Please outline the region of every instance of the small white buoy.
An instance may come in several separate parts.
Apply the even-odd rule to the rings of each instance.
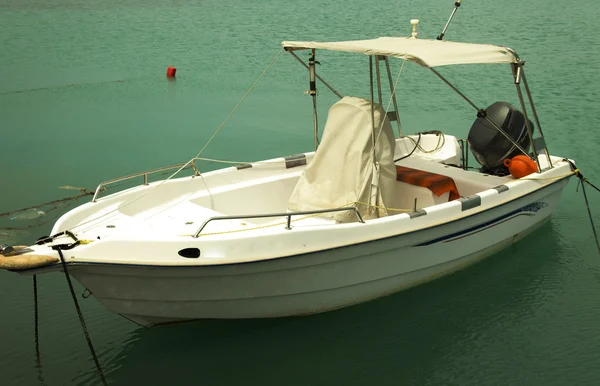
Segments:
[[[410,21],[412,25],[412,38],[416,39],[418,37],[417,26],[419,24],[420,20],[418,19],[413,19]]]

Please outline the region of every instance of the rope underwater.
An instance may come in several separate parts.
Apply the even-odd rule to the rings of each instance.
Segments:
[[[69,288],[82,328],[99,375],[103,386],[108,384],[106,380],[98,359],[96,354],[79,305],[73,286],[71,279],[69,275],[67,265],[62,252],[62,245],[56,245],[51,247],[58,252],[66,279],[68,283]],[[36,351],[39,352],[37,342],[37,317],[36,319]]]
[[[51,247],[58,252],[74,303],[91,353],[103,385],[107,385],[107,383],[97,357],[75,294],[66,263],[60,245]],[[154,189],[171,179],[192,162],[199,158],[209,144],[224,126],[250,93],[256,86],[265,74],[272,66],[283,51],[281,48],[271,62],[249,89],[230,113],[212,135],[197,155],[160,183]],[[4,213],[0,213],[0,217],[11,215],[49,205],[58,204],[50,210],[56,209],[69,201],[75,202],[78,198],[89,195],[94,195],[95,192],[84,189],[80,189],[81,193],[73,197],[52,201],[39,205]],[[34,274],[34,310],[36,363],[40,368],[39,335],[38,295],[37,286],[37,278]],[[120,205],[118,209],[131,204],[146,195],[147,191],[133,200],[122,205]],[[18,230],[43,225],[38,223],[24,228],[2,228],[10,230]],[[78,228],[92,221],[87,221],[76,226]],[[116,209],[97,218],[103,217],[116,211]],[[204,182],[204,178],[200,175],[201,178]]]
[[[581,184],[588,213],[589,218],[591,223],[592,229],[595,239],[599,254],[600,254],[600,244],[596,230],[590,208],[585,187],[585,179],[580,174],[580,180],[584,182]]]
[[[38,302],[37,278],[37,275],[33,275],[33,280],[34,302],[34,313],[35,335],[35,346],[36,364],[38,368],[41,366],[40,356],[39,343],[39,325]]]
[[[38,372],[38,380],[41,384],[45,385],[43,378],[41,360],[39,345],[39,317],[38,296],[37,275],[33,275],[33,281],[34,303],[34,321],[35,335],[35,366]]]
[[[79,305],[62,251],[62,248],[66,245],[56,245],[51,247],[58,252],[67,281],[84,334],[101,380],[101,385],[107,385],[107,383],[96,354]],[[76,202],[81,197],[94,195],[95,192],[84,188],[76,188],[69,186],[61,186],[60,188],[80,191],[80,193],[70,197],[55,200],[29,207],[2,213],[0,213],[0,217],[11,216],[23,212],[53,205],[53,207],[45,212],[40,211],[42,216],[61,207],[68,203],[67,208]],[[41,384],[45,384],[42,375],[42,370],[39,339],[39,301],[37,275],[33,274],[34,322],[35,358],[35,362],[38,373],[38,379]],[[9,230],[22,230],[30,228],[38,227],[46,223],[54,216],[51,216],[44,221],[24,227],[5,227],[0,229]],[[86,242],[83,240],[78,240],[74,245]],[[31,218],[22,218],[25,219],[33,219]]]
[[[5,226],[9,223],[0,224],[0,244],[13,244],[23,237],[29,230],[40,227],[45,225],[70,209],[75,205],[80,198],[87,196],[93,196],[94,192],[84,188],[76,188],[68,186],[62,186],[58,188],[64,189],[77,190],[81,192],[73,196],[50,201],[36,205],[6,212],[0,214],[0,220],[8,217],[11,223],[14,221],[19,222],[27,221],[29,225],[19,226]]]
[[[597,191],[600,192],[600,189],[586,179],[583,180],[585,180],[584,182],[591,186],[593,188]]]
[[[562,159],[569,163],[573,172],[575,176],[579,178],[579,182],[581,185],[587,210],[595,240],[598,251],[600,255],[600,243],[593,219],[587,195],[585,188],[586,183],[593,187],[596,191],[600,192],[600,191],[597,187],[587,180],[579,170],[573,163],[573,162],[567,159]]]
[[[61,205],[66,203],[70,201],[75,201],[80,198],[86,196],[93,196],[95,192],[84,188],[75,188],[82,192],[73,196],[61,199],[54,200],[33,206],[7,212],[0,213],[0,217],[4,217],[13,215],[22,212],[39,208],[44,207],[50,205],[61,204],[50,210],[53,210],[57,208]],[[71,187],[62,186],[58,188],[68,189],[66,188],[71,189]]]
[[[107,382],[94,348],[78,302],[63,254],[61,245],[56,245],[51,247],[58,252],[73,301],[89,348],[91,353],[102,384],[107,386]],[[185,168],[192,162],[199,158],[206,148],[227,122],[266,73],[273,65],[284,49],[280,49],[271,62],[249,89],[230,113],[212,135],[204,146],[195,157],[190,160],[175,172],[152,189],[153,190],[162,185],[171,179]],[[55,200],[39,205],[8,212],[4,213],[0,213],[0,218],[29,210],[36,210],[40,207],[56,204],[55,207],[47,211],[48,212],[56,209],[70,201],[73,203],[78,199],[84,196],[91,195],[95,195],[94,191],[67,186],[63,188],[81,190],[80,194],[63,199]],[[38,300],[37,277],[35,274],[33,280],[34,301],[35,347],[36,364],[39,371],[39,380],[43,383],[41,376],[41,363],[39,345],[39,323]],[[105,216],[115,212],[122,207],[129,205],[143,197],[149,192],[147,191],[141,195],[111,211],[91,220],[79,224],[73,229],[84,225]],[[0,228],[0,229],[17,230],[35,227],[43,225],[40,223],[23,228]],[[205,184],[203,176],[199,176]],[[84,241],[80,240],[75,243]]]

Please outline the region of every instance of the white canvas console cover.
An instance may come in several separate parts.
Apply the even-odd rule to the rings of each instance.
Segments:
[[[395,147],[394,135],[391,125],[382,108],[375,104],[375,147],[373,152],[371,101],[362,98],[346,96],[331,107],[319,147],[313,159],[308,165],[292,193],[289,203],[288,209],[292,211],[304,211],[329,209],[355,205],[365,219],[388,215],[385,209],[378,210],[362,203],[367,203],[382,207],[392,201],[396,179],[396,171],[393,159]],[[322,215],[343,222],[358,221],[355,212],[349,211]],[[378,166],[375,167],[374,156]]]

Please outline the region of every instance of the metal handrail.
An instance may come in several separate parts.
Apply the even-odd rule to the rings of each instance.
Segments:
[[[333,209],[319,210],[296,212],[274,213],[268,214],[246,215],[222,216],[217,216],[209,218],[204,222],[193,236],[194,238],[198,237],[209,222],[219,220],[235,220],[239,219],[262,218],[283,217],[287,217],[287,225],[284,229],[291,230],[291,217],[298,215],[306,215],[335,212],[348,211],[353,211],[355,212],[360,223],[364,223],[363,219],[356,207],[347,207],[343,208],[337,208]]]
[[[129,175],[106,181],[100,183],[96,189],[93,197],[91,202],[96,202],[99,194],[101,192],[102,188],[108,185],[119,182],[138,177],[143,176],[143,185],[148,185],[148,175],[159,172],[169,170],[182,168],[182,170],[189,167],[193,169],[195,177],[201,175],[195,165],[195,160],[191,161],[193,162],[188,163],[175,165],[171,166],[163,167]]]

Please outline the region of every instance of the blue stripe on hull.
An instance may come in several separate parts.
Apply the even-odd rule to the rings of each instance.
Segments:
[[[547,206],[548,204],[544,202],[534,202],[490,221],[478,225],[464,230],[422,243],[414,246],[425,246],[441,242],[448,242],[460,239],[467,236],[493,227],[507,221],[522,215],[533,216],[541,209]]]

